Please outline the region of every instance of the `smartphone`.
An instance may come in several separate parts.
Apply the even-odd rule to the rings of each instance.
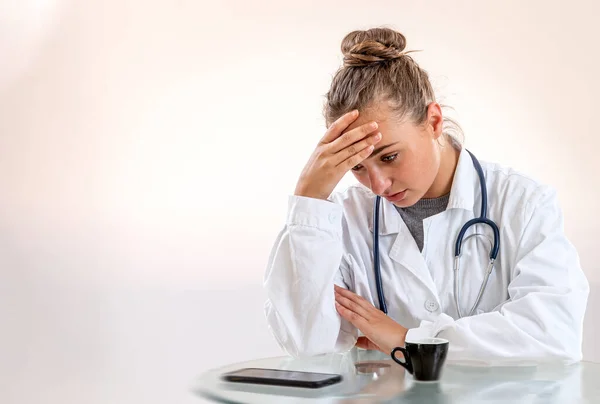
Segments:
[[[292,371],[276,369],[252,368],[243,368],[222,375],[223,379],[230,382],[248,383],[269,385],[312,388],[318,388],[338,383],[342,380],[342,376],[338,374],[317,373],[300,371]]]

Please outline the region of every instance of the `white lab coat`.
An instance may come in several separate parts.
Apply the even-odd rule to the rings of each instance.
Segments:
[[[488,216],[500,227],[500,251],[476,315],[459,319],[454,299],[453,262],[456,236],[465,222],[480,215],[481,193],[477,173],[467,152],[463,149],[460,155],[446,211],[423,220],[424,244],[422,253],[395,207],[385,199],[381,200],[380,255],[382,283],[390,317],[408,329],[407,341],[434,336],[450,340],[448,361],[482,364],[513,364],[550,361],[573,362],[581,359],[582,325],[590,286],[581,268],[577,252],[563,232],[563,217],[553,190],[511,169],[494,164],[482,162],[488,193]],[[268,297],[265,308],[268,325],[280,346],[289,354],[296,357],[349,350],[354,344],[359,334],[356,328],[339,316],[334,305],[334,283],[361,295],[375,306],[379,306],[373,269],[372,242],[374,193],[359,185],[353,185],[343,192],[335,192],[328,201],[290,195],[287,222],[275,241],[263,281]],[[461,310],[463,315],[470,310],[478,293],[488,262],[492,236],[490,226],[478,225],[468,231],[463,242],[459,280]],[[475,231],[484,235],[465,239]]]

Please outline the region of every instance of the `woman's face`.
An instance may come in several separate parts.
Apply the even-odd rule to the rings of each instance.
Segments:
[[[421,199],[438,196],[429,192],[438,174],[440,163],[440,146],[437,140],[442,133],[442,114],[439,105],[435,103],[429,104],[426,122],[420,125],[415,124],[409,120],[398,122],[386,103],[381,103],[361,112],[357,120],[347,129],[349,130],[368,122],[374,121],[378,123],[382,138],[375,146],[373,153],[360,164],[353,168],[352,172],[359,182],[370,189],[376,194],[386,198],[398,207],[409,207]]]

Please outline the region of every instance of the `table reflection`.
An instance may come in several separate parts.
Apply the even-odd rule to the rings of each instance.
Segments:
[[[268,403],[299,402],[309,398],[311,402],[356,404],[367,403],[473,403],[478,402],[549,403],[567,403],[587,402],[582,397],[600,397],[600,364],[580,363],[566,366],[543,364],[535,366],[485,367],[446,362],[440,382],[419,382],[386,355],[379,352],[354,349],[347,352],[303,358],[284,357],[263,359],[235,365],[208,373],[202,380],[202,390],[205,397],[234,399],[238,402],[255,402]],[[223,382],[219,375],[226,370],[233,370],[240,367],[259,367],[301,371],[342,374],[342,383],[317,389],[306,389],[290,387],[231,383]]]

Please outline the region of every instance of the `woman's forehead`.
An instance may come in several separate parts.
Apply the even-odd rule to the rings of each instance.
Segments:
[[[382,135],[381,144],[388,143],[392,141],[397,142],[399,141],[404,142],[409,140],[411,136],[418,131],[418,127],[408,120],[400,121],[394,116],[386,115],[379,113],[377,114],[360,114],[358,118],[351,124],[345,132],[374,121],[378,123],[378,130]]]

